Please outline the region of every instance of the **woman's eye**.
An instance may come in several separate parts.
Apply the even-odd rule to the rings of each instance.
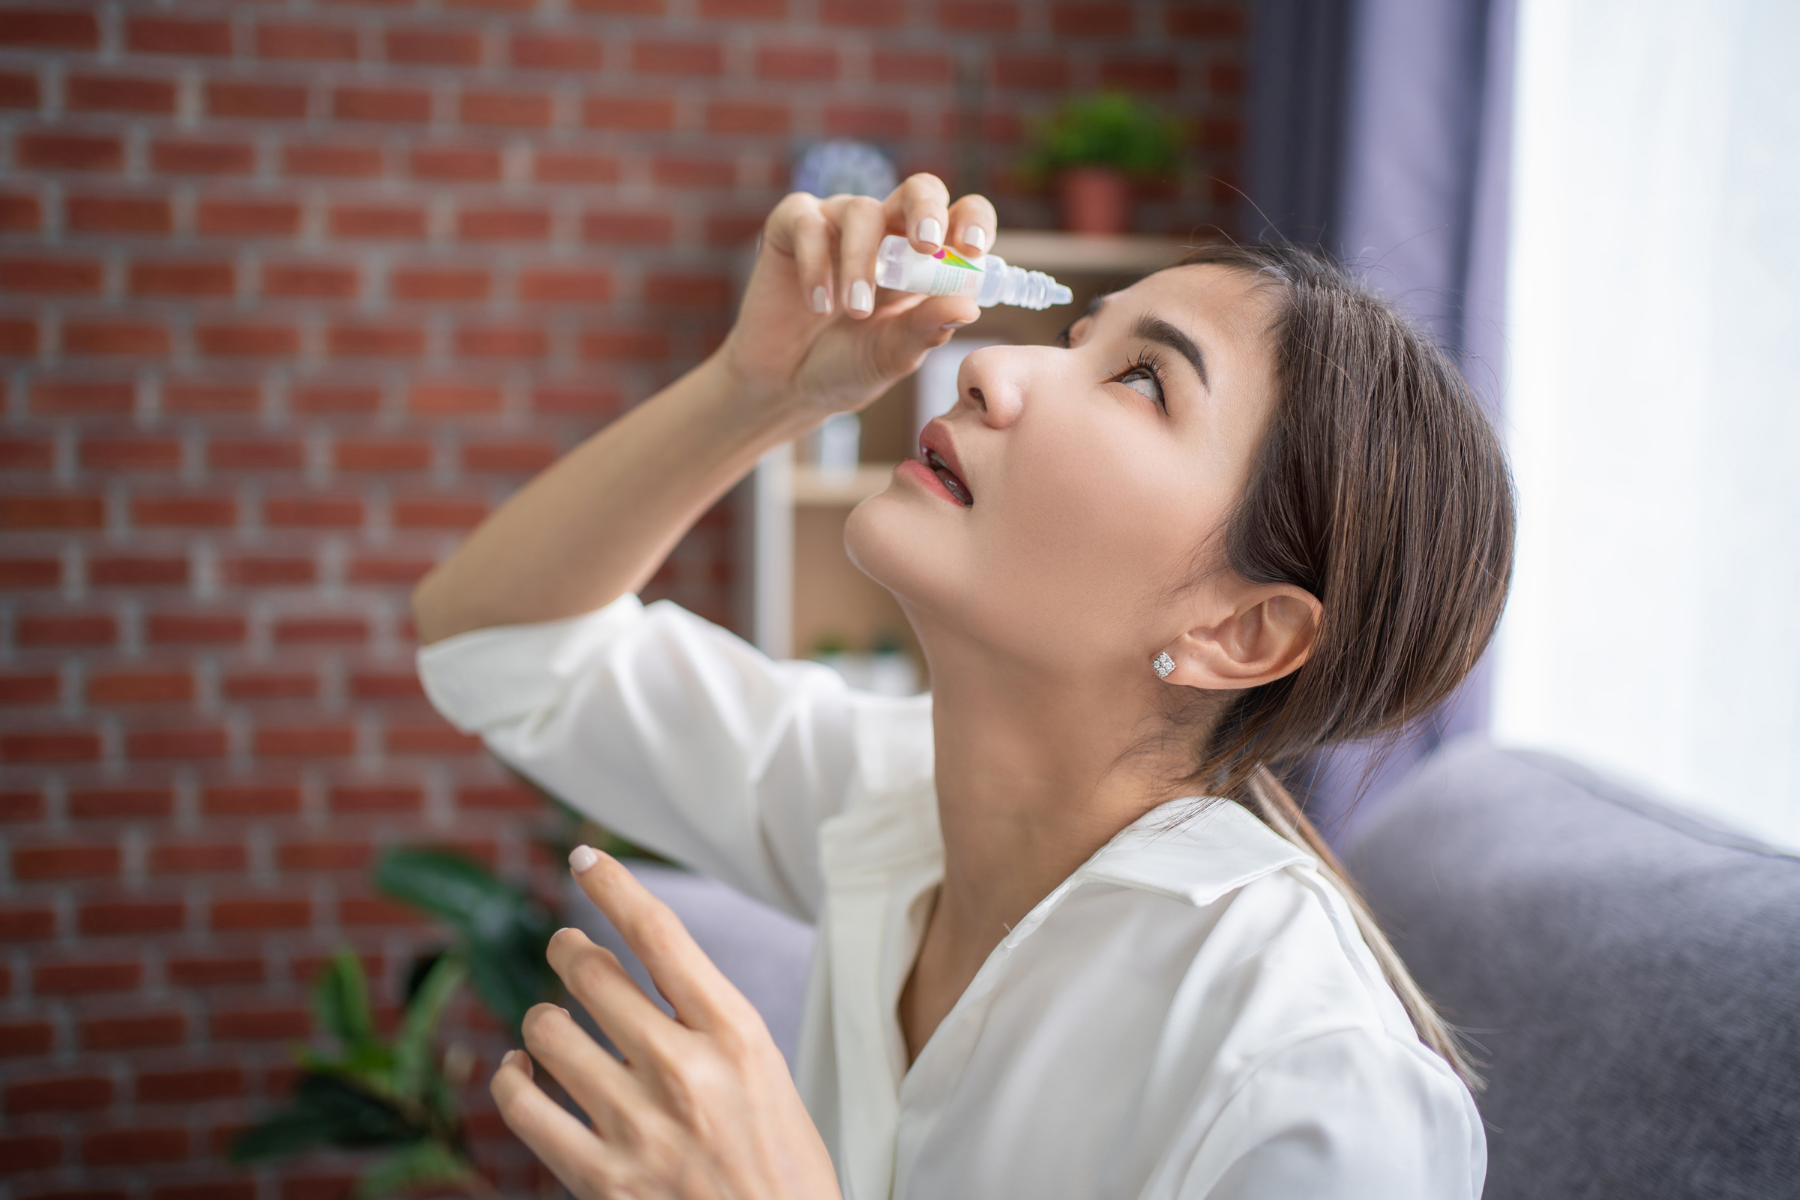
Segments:
[[[1138,391],[1159,404],[1163,402],[1161,389],[1155,377],[1146,367],[1135,368],[1119,378],[1119,382]]]

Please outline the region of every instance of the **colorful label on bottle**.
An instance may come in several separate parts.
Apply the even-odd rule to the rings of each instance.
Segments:
[[[973,297],[979,294],[985,274],[984,266],[969,261],[945,247],[936,251],[923,260],[931,264],[931,278],[920,290],[932,295],[964,295]]]

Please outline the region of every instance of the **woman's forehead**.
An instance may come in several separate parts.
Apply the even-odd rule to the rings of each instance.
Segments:
[[[1088,314],[1099,328],[1123,334],[1140,315],[1152,314],[1170,323],[1198,341],[1215,345],[1220,352],[1261,346],[1270,315],[1270,299],[1249,274],[1217,264],[1193,264],[1163,269],[1139,280],[1131,286],[1098,298]]]

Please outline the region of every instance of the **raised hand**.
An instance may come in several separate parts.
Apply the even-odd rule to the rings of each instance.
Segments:
[[[739,379],[755,390],[801,400],[821,418],[834,411],[860,409],[917,366],[927,350],[948,340],[956,327],[974,321],[981,311],[972,300],[876,290],[873,279],[879,242],[890,233],[907,235],[913,248],[930,254],[946,243],[967,254],[981,254],[992,246],[997,223],[992,204],[980,195],[967,195],[951,204],[944,183],[932,174],[907,177],[885,200],[843,194],[822,199],[796,192],[783,199],[765,223],[759,255],[737,320],[722,350],[724,362]]]
[[[530,1055],[514,1050],[502,1062],[490,1086],[505,1122],[580,1200],[606,1197],[759,1200],[834,1200],[840,1195],[831,1160],[790,1078],[784,1059],[757,1012],[697,946],[675,915],[614,859],[584,846],[569,857],[576,879],[641,959],[677,1016],[672,1021],[636,986],[615,956],[575,929],[562,929],[550,942],[549,959],[570,993],[583,1004],[624,1057],[622,1062],[606,1052],[559,1006],[540,1004],[527,1014],[523,1032]],[[591,1130],[547,1096],[533,1081],[532,1057],[549,1070],[592,1120]]]

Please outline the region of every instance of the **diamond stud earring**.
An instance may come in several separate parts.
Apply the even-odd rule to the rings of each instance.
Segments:
[[[1174,671],[1176,664],[1165,650],[1157,656],[1152,665],[1159,678],[1165,679]]]

